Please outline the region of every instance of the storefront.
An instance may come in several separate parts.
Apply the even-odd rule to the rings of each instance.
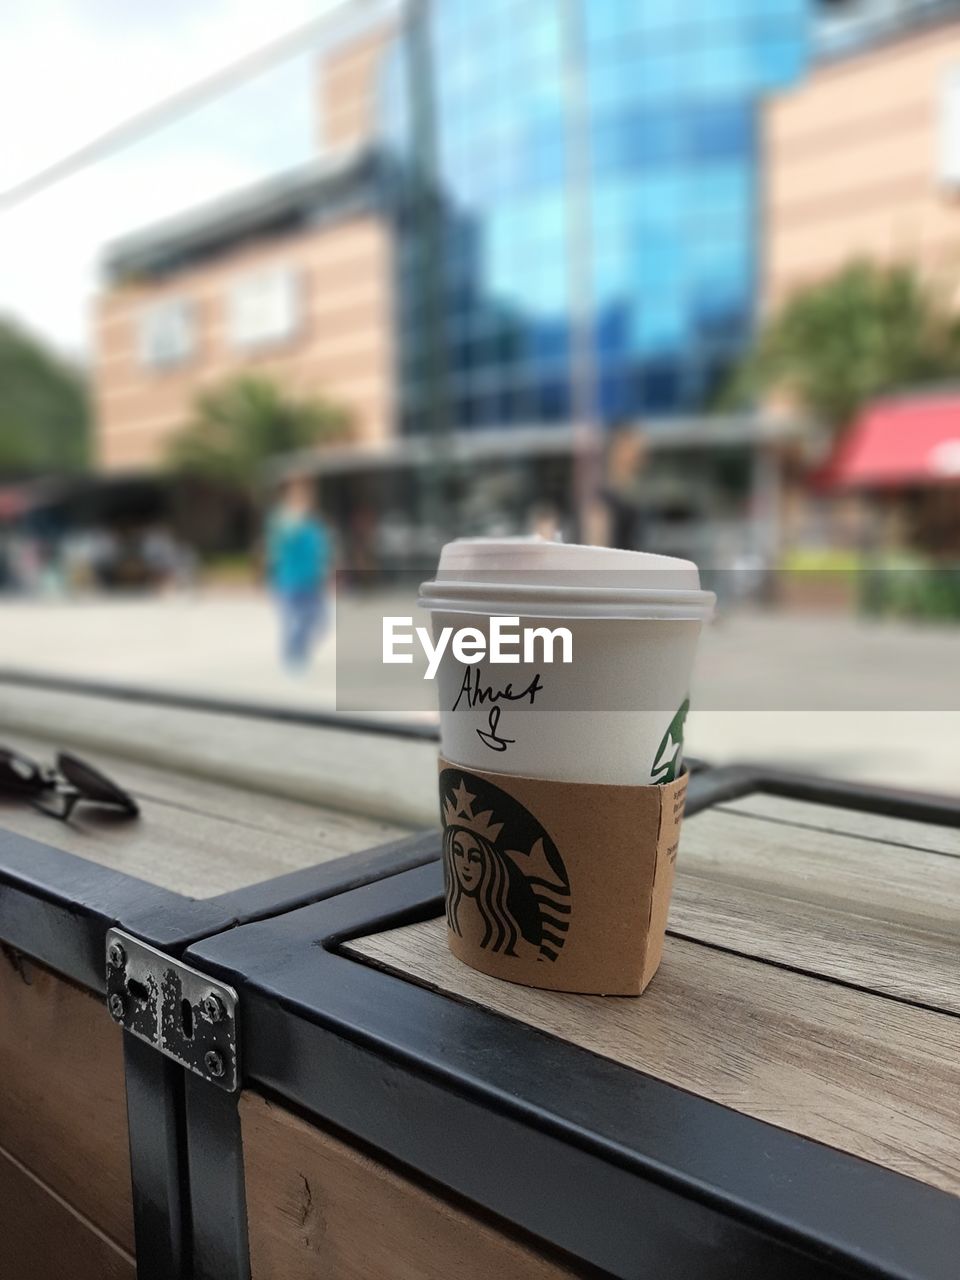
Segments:
[[[864,528],[873,549],[885,550],[908,548],[936,558],[955,557],[960,551],[960,391],[915,394],[877,402],[866,410],[843,437],[819,479],[821,489],[838,497],[853,493],[863,496]]]

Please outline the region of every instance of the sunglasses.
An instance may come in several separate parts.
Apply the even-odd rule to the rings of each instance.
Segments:
[[[22,798],[44,814],[68,822],[76,805],[83,802],[113,809],[132,819],[140,814],[134,798],[94,767],[68,752],[58,752],[54,769],[43,766],[17,751],[0,747],[0,797]]]

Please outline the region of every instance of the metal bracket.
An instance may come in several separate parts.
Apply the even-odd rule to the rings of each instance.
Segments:
[[[127,1031],[200,1076],[228,1092],[237,1091],[240,1081],[235,989],[151,947],[121,929],[109,929],[106,940],[106,974],[107,1006],[111,1016]]]

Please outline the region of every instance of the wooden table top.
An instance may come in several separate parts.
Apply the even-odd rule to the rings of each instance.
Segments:
[[[69,825],[49,818],[24,803],[0,799],[0,826],[9,830],[190,897],[207,898],[378,845],[409,833],[409,827],[320,804],[306,803],[230,783],[207,780],[77,744],[73,749],[135,795],[142,811],[139,820],[119,820],[107,811],[79,805]],[[9,736],[11,744],[41,762],[52,763],[55,754],[49,743],[18,733]],[[59,745],[73,747],[68,739]]]
[[[960,830],[757,794],[701,813],[684,824],[664,962],[647,992],[638,999],[579,996],[533,990],[483,976],[453,959],[448,950],[440,918],[351,942],[352,953],[420,983],[483,1006],[777,1126],[791,1130],[960,1195]]]

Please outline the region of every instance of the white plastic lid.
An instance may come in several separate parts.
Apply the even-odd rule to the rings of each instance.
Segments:
[[[586,617],[684,619],[706,620],[712,613],[716,596],[701,589],[698,567],[691,561],[649,553],[547,541],[539,538],[458,539],[443,546],[436,578],[420,585],[419,602],[425,608],[436,611],[541,617]]]

